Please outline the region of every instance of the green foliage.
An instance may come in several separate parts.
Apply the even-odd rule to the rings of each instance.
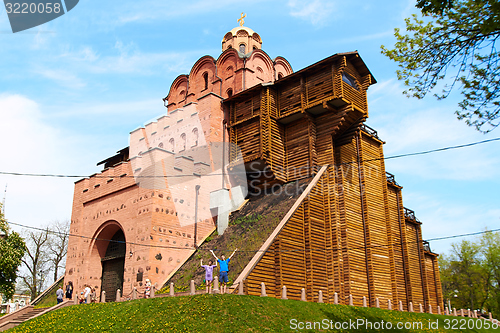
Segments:
[[[500,58],[496,48],[496,42],[500,35],[500,3],[496,0],[419,0],[417,6],[423,10],[423,18],[416,15],[406,19],[406,34],[395,28],[395,36],[397,40],[393,50],[382,46],[382,53],[398,64],[397,76],[409,89],[404,92],[409,97],[423,98],[442,81],[443,87],[439,86],[440,92],[433,95],[440,99],[447,98],[457,83],[461,86],[463,100],[458,104],[457,117],[482,132],[488,132],[499,126],[500,110]]]
[[[451,318],[445,316],[385,310],[381,309],[285,300],[269,297],[226,295],[199,295],[180,297],[167,297],[137,300],[118,303],[99,303],[84,305],[75,305],[58,310],[33,319],[12,329],[12,333],[27,332],[31,333],[44,332],[75,332],[79,331],[92,332],[272,332],[295,331],[290,328],[292,319],[302,322],[344,322],[363,320],[373,323],[392,322],[395,331],[414,332],[430,331],[449,332],[458,331],[444,329],[444,320]],[[421,323],[423,329],[414,328],[399,330],[395,329],[398,322],[403,323]],[[363,327],[331,331],[354,332],[364,332],[385,331]],[[439,319],[439,330],[429,330],[429,321],[434,323]],[[298,331],[310,332],[328,331],[317,329],[303,329]],[[488,332],[484,329],[465,330],[460,331]],[[469,319],[475,322],[481,319]]]
[[[3,216],[1,204],[0,205],[0,233],[4,236],[0,236],[0,291],[7,299],[11,298],[15,291],[15,283],[17,276],[19,266],[26,250],[26,246],[24,240],[20,237],[18,233],[10,231],[7,223]]]
[[[443,289],[443,294],[445,301],[450,300],[452,307],[458,308],[487,310],[485,312],[492,312],[495,317],[500,316],[500,234],[496,233],[485,233],[481,238],[474,241],[470,241],[464,240],[457,244],[452,244],[452,249],[449,255],[440,257],[440,272]]]

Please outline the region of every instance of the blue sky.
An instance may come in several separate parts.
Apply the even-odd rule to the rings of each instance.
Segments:
[[[225,33],[235,27],[241,12],[246,12],[245,25],[259,33],[263,40],[263,48],[271,57],[284,56],[296,71],[335,53],[357,50],[378,81],[369,91],[369,117],[367,124],[377,130],[386,144],[384,148],[387,156],[473,142],[500,136],[500,129],[484,136],[454,117],[459,94],[441,102],[430,96],[421,101],[402,96],[403,87],[396,77],[396,65],[380,53],[380,45],[393,46],[393,28],[403,26],[404,18],[415,12],[414,1],[328,1],[324,0],[252,1],[104,1],[82,0],[72,11],[51,22],[13,35],[4,7],[0,11],[0,171],[14,172],[89,175],[101,170],[95,164],[128,144],[129,132],[165,111],[162,100],[176,76],[188,72],[196,60],[207,53],[217,58],[221,51],[221,40]],[[403,187],[404,205],[414,210],[423,224],[423,235],[425,239],[500,227],[499,186],[500,157],[498,141],[470,148],[386,161],[386,167]],[[0,175],[0,191],[7,183],[6,214],[10,221],[35,226],[70,218],[74,179],[20,177]],[[444,253],[449,250],[451,241],[437,241],[430,243],[434,251]]]

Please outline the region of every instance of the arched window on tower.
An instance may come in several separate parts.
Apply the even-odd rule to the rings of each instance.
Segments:
[[[244,45],[243,43],[239,45],[239,52],[245,54],[246,50],[246,48],[245,43]]]
[[[187,142],[186,134],[184,133],[182,133],[181,136],[181,149],[182,147],[181,151],[182,151],[186,150],[186,146]]]
[[[228,98],[232,96],[233,95],[233,91],[231,88],[227,90],[227,96]]]
[[[192,132],[193,134],[193,140],[194,142],[193,147],[196,146],[198,146],[199,135],[198,128],[195,127]]]
[[[278,74],[278,80],[282,79],[283,77],[283,75],[280,71]]]
[[[204,73],[203,74],[204,86],[204,90],[208,89],[208,73],[206,72]]]
[[[171,151],[171,152],[175,152],[175,143],[174,138],[171,138],[169,141],[169,147]]]

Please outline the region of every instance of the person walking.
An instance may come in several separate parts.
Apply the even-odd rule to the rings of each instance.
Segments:
[[[210,294],[211,292],[213,277],[213,271],[216,266],[217,268],[217,265],[213,265],[213,261],[211,260],[209,260],[208,265],[203,265],[203,259],[201,259],[201,267],[205,268],[205,275],[206,289],[206,293]]]
[[[146,279],[144,295],[145,298],[150,298],[151,296],[151,287],[152,285],[149,279]]]
[[[59,286],[58,290],[56,292],[57,304],[59,304],[63,302],[64,292],[62,288],[62,286]]]
[[[84,298],[86,304],[87,302],[88,296],[91,292],[91,289],[89,285],[85,285],[84,294]]]
[[[66,298],[68,299],[72,299],[73,290],[73,286],[72,281],[69,281],[66,286]]]
[[[210,250],[210,251],[215,258],[219,264],[219,278],[222,285],[220,289],[221,293],[222,294],[226,293],[226,289],[228,281],[228,264],[231,259],[234,255],[238,249],[236,248],[233,252],[229,257],[228,259],[225,259],[225,255],[221,255],[221,259],[218,258],[212,250]]]

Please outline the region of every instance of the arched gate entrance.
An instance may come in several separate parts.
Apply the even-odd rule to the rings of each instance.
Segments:
[[[122,230],[120,228],[113,236],[106,249],[105,256],[101,258],[102,268],[102,279],[101,292],[103,289],[106,293],[106,302],[115,301],[116,297],[116,293],[119,288],[123,292],[124,273],[124,269],[126,250],[125,236]]]

